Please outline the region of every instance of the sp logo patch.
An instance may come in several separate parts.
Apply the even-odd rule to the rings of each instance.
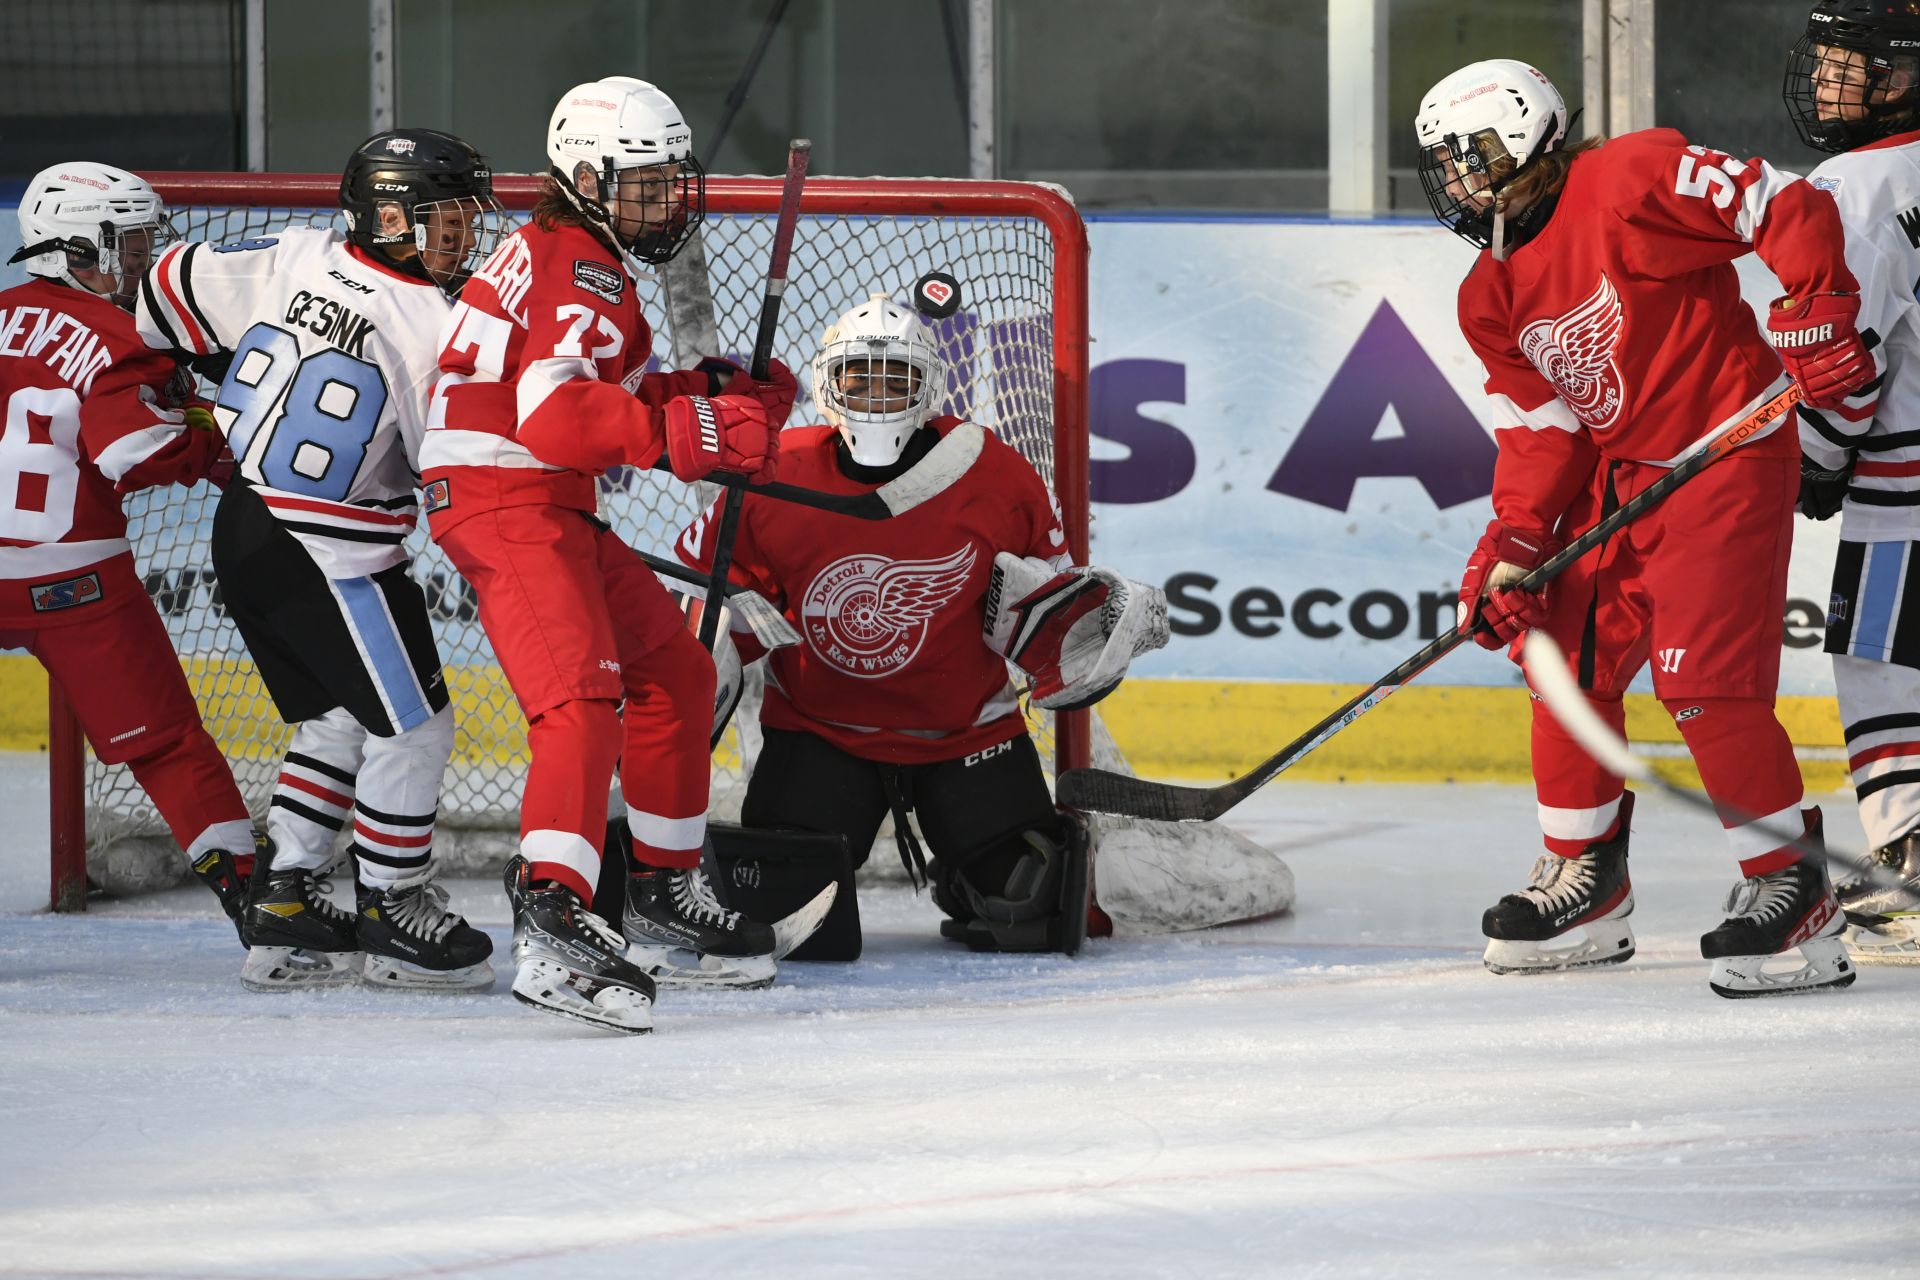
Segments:
[[[574,282],[579,287],[610,302],[619,302],[623,291],[625,279],[622,273],[604,264],[588,260],[576,260],[574,264]]]
[[[437,479],[425,486],[425,511],[431,513],[451,506],[450,481],[446,479]]]
[[[80,577],[58,582],[33,585],[30,589],[32,605],[36,612],[52,612],[94,603],[103,598],[103,590],[97,573],[90,573]]]

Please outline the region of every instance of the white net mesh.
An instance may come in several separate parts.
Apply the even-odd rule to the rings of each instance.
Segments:
[[[877,290],[904,301],[911,283],[926,269],[947,269],[963,282],[963,307],[936,327],[949,373],[946,411],[981,422],[1028,457],[1051,485],[1055,478],[1054,244],[1048,228],[1034,217],[943,217],[931,203],[925,212],[883,216],[811,213],[803,203],[775,350],[802,378],[803,392],[790,423],[816,422],[804,365],[825,326]],[[264,815],[287,735],[222,607],[207,548],[215,494],[204,488],[154,490],[130,500],[131,534],[140,568],[178,648],[210,730],[221,744],[257,817]],[[425,588],[456,708],[457,742],[439,810],[443,846],[460,842],[460,832],[510,832],[515,828],[526,759],[525,726],[477,620],[472,593],[421,530],[414,535],[415,573]],[[710,199],[705,245],[721,353],[745,363],[758,317],[774,218],[731,211],[723,194]],[[634,546],[663,555],[704,502],[693,490],[654,473],[626,471],[603,480],[608,517]],[[332,224],[333,211],[293,206],[245,207],[194,202],[163,184],[178,229],[185,238],[225,242],[268,235],[289,225]],[[88,840],[96,848],[130,837],[165,834],[151,806],[124,768],[104,768],[90,760],[87,772]],[[716,809],[736,809],[744,749],[735,730],[716,755]],[[643,314],[656,324],[655,357],[670,365],[668,311],[660,282],[645,282],[640,292]],[[1052,725],[1039,724],[1043,758],[1053,756]],[[1063,507],[1085,509],[1082,494],[1060,494]]]

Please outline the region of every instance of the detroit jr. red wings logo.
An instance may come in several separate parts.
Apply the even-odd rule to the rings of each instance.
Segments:
[[[825,662],[848,675],[861,678],[880,678],[893,674],[912,660],[924,643],[934,614],[964,590],[978,554],[970,543],[945,556],[927,560],[896,560],[874,553],[858,553],[841,558],[819,571],[801,599],[803,628],[809,647]]]
[[[1614,357],[1624,328],[1623,309],[1615,287],[1602,272],[1596,291],[1564,316],[1533,322],[1520,334],[1522,353],[1553,385],[1560,396],[1582,422],[1594,429],[1609,427],[1618,416],[1624,401],[1623,382]]]

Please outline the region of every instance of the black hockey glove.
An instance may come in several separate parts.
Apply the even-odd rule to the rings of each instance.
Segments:
[[[1798,507],[1800,513],[1816,521],[1827,520],[1839,512],[1846,498],[1855,459],[1850,453],[1841,469],[1829,470],[1803,452],[1801,456]]]

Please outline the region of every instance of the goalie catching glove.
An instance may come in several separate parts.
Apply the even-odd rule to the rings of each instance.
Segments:
[[[1000,552],[995,558],[988,592],[984,632],[986,643],[1028,676],[1033,705],[1050,710],[1075,710],[1094,704],[1117,688],[1133,658],[1166,645],[1170,636],[1166,597],[1159,588],[1128,580],[1108,570],[1086,567],[1057,570],[1048,561]]]
[[[774,479],[778,462],[778,429],[759,398],[726,395],[717,397],[683,396],[670,400],[665,407],[665,430],[668,460],[675,477],[687,482],[700,481],[716,471],[741,475],[758,484]]]

